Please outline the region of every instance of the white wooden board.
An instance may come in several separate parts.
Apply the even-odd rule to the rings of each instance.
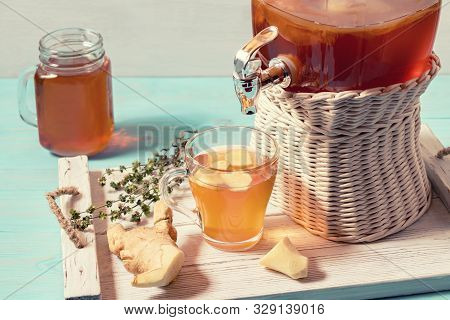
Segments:
[[[96,255],[96,239],[93,228],[89,227],[84,234],[85,234],[87,242],[87,246],[78,250],[70,240],[65,232],[61,229],[61,238],[63,262],[64,282],[64,297],[67,299],[98,299],[100,296],[100,289],[97,260]],[[71,208],[81,211],[83,211],[91,205],[90,173],[88,168],[86,155],[70,158],[62,158],[58,160],[59,174],[59,186],[64,187],[73,186],[77,187],[80,193],[78,196],[62,196],[60,200],[60,206],[63,214],[68,217]]]
[[[420,142],[422,155],[425,161],[425,165],[428,176],[432,182],[433,188],[440,198],[449,211],[450,209],[450,162],[447,157],[439,158],[436,156],[438,152],[442,150],[444,147],[436,137],[428,126],[423,125],[421,129],[421,138]]]
[[[204,242],[197,227],[179,215],[175,215],[175,224],[179,234],[178,244],[186,254],[185,264],[175,282],[165,288],[140,289],[131,287],[130,282],[133,276],[124,269],[121,261],[109,253],[103,228],[97,236],[102,299],[229,299],[259,297],[322,298],[373,298],[436,291],[450,288],[450,217],[439,199],[435,198],[429,211],[421,220],[404,231],[385,240],[369,244],[350,245],[328,241],[312,235],[283,215],[275,208],[270,208],[266,222],[264,236],[260,243],[250,251],[242,253],[222,252],[211,247]],[[301,253],[310,258],[309,278],[302,280],[293,280],[259,266],[258,261],[279,240],[287,234]],[[396,284],[385,288],[379,287],[390,283]],[[433,283],[437,279],[443,283]]]
[[[132,275],[125,270],[120,260],[109,252],[106,237],[107,221],[97,221],[95,226],[97,249],[97,256],[100,273],[101,299],[217,299],[264,298],[304,299],[313,298],[325,299],[374,298],[430,292],[435,292],[450,289],[450,214],[438,197],[434,196],[430,209],[420,220],[405,230],[375,243],[359,244],[348,244],[332,242],[310,234],[283,214],[275,207],[269,207],[266,220],[264,236],[258,245],[248,252],[230,253],[217,250],[208,245],[203,241],[198,228],[182,215],[175,213],[175,223],[179,236],[178,244],[186,254],[186,261],[176,280],[166,288],[135,288],[130,285]],[[258,260],[284,236],[288,236],[302,254],[310,258],[309,278],[301,280],[293,280],[281,274],[265,269],[258,264]],[[108,187],[102,188],[98,186],[97,181],[102,172],[91,171],[90,176],[93,204],[101,204],[106,200],[115,198],[115,192]],[[189,195],[189,190],[180,195],[180,200],[193,207],[193,202]]]

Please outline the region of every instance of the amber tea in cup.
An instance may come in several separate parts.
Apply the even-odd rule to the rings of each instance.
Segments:
[[[201,217],[206,240],[214,245],[219,246],[223,243],[238,243],[245,242],[244,248],[254,243],[248,239],[253,239],[255,244],[259,239],[263,229],[266,206],[271,194],[275,178],[275,171],[269,166],[255,170],[258,162],[256,153],[243,147],[219,147],[208,152],[198,155],[195,160],[205,166],[209,166],[220,170],[210,170],[198,167],[189,178],[190,185]],[[260,163],[266,159],[259,159]]]
[[[101,35],[91,30],[75,28],[68,28],[55,31],[44,36],[40,41],[40,64],[26,70],[19,80],[19,109],[21,117],[25,122],[38,127],[40,144],[45,148],[58,155],[71,156],[83,154],[90,155],[100,152],[106,147],[112,135],[114,127],[113,118],[111,75],[111,61],[105,54]],[[28,80],[34,78],[36,109],[36,113],[28,108],[25,97]]]
[[[186,175],[196,204],[199,224],[202,229],[204,239],[213,246],[219,249],[230,251],[240,251],[249,249],[259,241],[263,233],[265,212],[271,195],[277,170],[278,152],[275,141],[268,135],[255,129],[243,127],[220,127],[207,130],[193,137],[186,145],[186,160],[187,170],[177,168],[165,175],[161,188],[164,200],[176,210],[190,214],[189,210],[176,203],[165,190],[172,180]],[[264,139],[266,148],[262,150],[254,149],[257,139]]]

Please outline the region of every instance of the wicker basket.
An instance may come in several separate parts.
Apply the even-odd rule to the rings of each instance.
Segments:
[[[397,232],[409,226],[425,213],[431,201],[430,188],[419,149],[420,113],[419,98],[440,68],[439,58],[433,54],[431,58],[432,68],[417,79],[383,88],[378,88],[362,91],[348,91],[339,93],[295,94],[287,92],[277,87],[264,91],[259,100],[255,127],[271,132],[280,144],[280,155],[279,172],[271,200],[297,222],[311,232],[330,240],[348,242],[360,242],[373,241]]]

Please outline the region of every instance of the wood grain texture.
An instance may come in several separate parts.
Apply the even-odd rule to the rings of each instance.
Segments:
[[[51,31],[59,28],[75,26],[86,27],[99,31],[104,37],[106,50],[111,57],[113,74],[119,76],[231,76],[233,59],[236,52],[251,36],[250,0],[228,0],[224,1],[196,0],[187,1],[183,0],[160,1],[156,0],[133,0],[125,2],[120,0],[100,0],[96,1],[82,0],[52,0],[38,1],[16,0],[2,0],[9,6],[45,30]],[[17,76],[22,69],[38,62],[38,41],[46,33],[0,3],[0,33],[7,43],[7,49],[2,51],[0,62],[0,76],[7,77]],[[435,46],[435,50],[443,61],[450,61],[450,5],[443,7]],[[450,64],[444,62],[442,73],[450,73]],[[447,4],[449,0],[442,0]]]
[[[375,298],[436,291],[450,289],[450,253],[448,249],[450,233],[450,217],[439,198],[434,198],[430,210],[417,222],[402,232],[375,243],[347,244],[328,241],[311,234],[283,214],[275,207],[271,205],[266,219],[264,235],[260,243],[248,252],[223,252],[213,248],[203,241],[199,228],[183,216],[175,212],[174,219],[178,234],[178,244],[186,254],[185,263],[179,275],[173,283],[163,288],[135,288],[130,285],[133,276],[125,270],[121,261],[109,252],[105,233],[106,225],[96,226],[102,295],[103,299],[222,299],[259,298],[322,299]],[[310,259],[309,277],[305,279],[295,280],[259,266],[258,260],[284,236],[288,236],[300,252]],[[101,198],[112,199],[117,195],[113,190],[93,186],[93,195]],[[189,191],[186,189],[178,195],[178,201],[193,208],[194,204],[189,195]],[[100,172],[93,172],[92,175],[99,176]]]
[[[2,183],[0,189],[0,297],[14,299],[64,299],[61,258],[60,229],[56,220],[49,210],[44,193],[55,189],[58,185],[58,158],[53,155],[39,145],[37,130],[23,123],[18,115],[16,95],[17,85],[16,79],[0,79],[0,103],[3,107],[0,123],[0,176]],[[166,111],[194,127],[198,128],[214,125],[234,124],[239,125],[252,125],[253,117],[242,117],[239,104],[235,96],[232,79],[228,76],[223,78],[120,78],[129,88],[114,80],[114,111],[116,123],[116,137],[121,138],[111,142],[110,147],[103,153],[88,160],[91,169],[98,169],[130,163],[141,156],[149,156],[148,151],[138,152],[138,126],[143,125],[159,129],[172,127],[178,125],[177,121],[150,103],[146,98],[156,103]],[[450,145],[450,117],[449,98],[450,76],[441,75],[436,78],[422,97],[422,122],[428,125],[444,145]],[[401,299],[442,299],[441,294],[431,293],[404,297]],[[355,289],[356,293],[362,296],[366,293],[364,289]],[[450,290],[442,294],[450,300]],[[29,51],[29,43],[22,48]],[[161,144],[165,141],[161,138]]]
[[[421,129],[420,138],[420,142],[422,154],[428,176],[436,193],[437,193],[449,212],[450,212],[450,157],[448,156],[438,159],[436,156],[439,151],[443,149],[443,145],[435,136],[428,126],[424,125]]]
[[[81,249],[77,249],[64,230],[61,230],[61,236],[62,258],[64,281],[64,295],[65,299],[100,299],[100,289],[99,276],[96,253],[96,241],[93,227],[91,226],[84,232],[87,242],[87,246]],[[91,205],[92,201],[90,183],[90,176],[88,166],[88,161],[86,156],[78,156],[76,157],[59,159],[58,163],[59,181],[59,186],[64,187],[73,186],[79,189],[80,195],[76,196],[62,196],[60,202],[61,211],[67,218],[71,208],[82,212]]]
[[[106,51],[111,58],[113,75],[124,76],[231,76],[234,56],[236,52],[251,37],[250,0],[233,0],[221,1],[199,0],[188,1],[182,0],[161,1],[155,0],[133,0],[126,2],[119,0],[90,1],[86,0],[47,0],[38,2],[22,0],[3,0],[18,13],[0,4],[0,31],[8,41],[10,50],[2,50],[0,62],[0,76],[17,76],[22,69],[38,62],[38,41],[45,33],[61,28],[74,26],[94,29],[103,35]],[[40,29],[25,19],[30,20],[44,30]]]

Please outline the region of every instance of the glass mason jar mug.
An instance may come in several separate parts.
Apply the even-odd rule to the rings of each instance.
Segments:
[[[40,144],[45,148],[58,155],[65,156],[71,156],[83,154],[90,155],[100,152],[106,147],[114,130],[113,115],[112,92],[110,59],[105,55],[102,36],[91,30],[76,28],[67,28],[52,32],[44,36],[39,42],[40,64],[25,70],[19,79],[18,97],[20,117],[27,123],[38,127]],[[34,77],[36,108],[36,113],[27,105],[26,98],[27,85],[31,77]]]
[[[160,189],[163,200],[172,208],[190,217],[195,217],[196,224],[201,228],[204,239],[211,245],[219,249],[229,251],[240,251],[249,249],[259,241],[263,232],[265,212],[274,184],[278,163],[278,149],[277,144],[271,136],[259,130],[246,127],[227,126],[213,128],[200,132],[189,139],[185,147],[185,168],[177,168],[169,170],[162,178],[160,184]],[[173,184],[183,178],[188,178],[197,209],[193,211],[180,204],[169,192]]]

